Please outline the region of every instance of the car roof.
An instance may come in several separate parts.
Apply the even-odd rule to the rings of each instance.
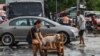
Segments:
[[[42,19],[40,18],[45,19],[44,17],[40,17],[34,16],[22,16],[18,17],[12,18],[6,21],[1,24],[0,25],[0,26],[4,25],[2,26],[6,25],[7,26],[10,21],[15,20],[21,18],[37,18]]]
[[[20,18],[45,18],[45,17],[33,16],[21,16],[13,18],[9,19],[11,20],[14,20]]]
[[[21,18],[37,18],[48,21],[56,25],[61,25],[58,23],[53,21],[48,19],[49,18],[44,17],[34,16],[19,16],[21,17],[16,17],[9,20],[7,21],[9,22],[13,20],[15,20]]]

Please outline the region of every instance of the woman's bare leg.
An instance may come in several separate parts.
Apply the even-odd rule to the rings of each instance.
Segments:
[[[33,47],[33,56],[37,56],[37,48],[35,44]]]
[[[40,54],[40,56],[44,56],[42,54],[42,45],[39,44],[38,46]]]

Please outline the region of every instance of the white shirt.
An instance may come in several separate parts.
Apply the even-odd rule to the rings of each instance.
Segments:
[[[86,21],[83,15],[80,15],[76,18],[78,18],[78,23],[80,30],[85,30],[86,26],[85,28]]]

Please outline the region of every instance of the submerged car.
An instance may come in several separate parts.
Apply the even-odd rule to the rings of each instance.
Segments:
[[[65,44],[68,39],[66,38],[71,38],[72,41],[72,39],[76,39],[76,38],[78,35],[78,29],[70,26],[65,26],[53,21],[48,19],[48,18],[41,17],[29,16],[21,16],[23,17],[19,17],[13,18],[7,21],[2,23],[0,26],[0,39],[2,44],[5,45],[10,45],[16,42],[21,42],[26,41],[26,39],[29,29],[32,29],[30,28],[34,27],[34,22],[38,19],[42,20],[41,21],[41,31],[43,35],[52,33],[56,34],[54,33],[63,33],[64,35],[64,42]]]

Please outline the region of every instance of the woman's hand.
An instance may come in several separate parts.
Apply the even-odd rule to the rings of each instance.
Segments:
[[[43,45],[42,41],[40,41],[40,45]]]

